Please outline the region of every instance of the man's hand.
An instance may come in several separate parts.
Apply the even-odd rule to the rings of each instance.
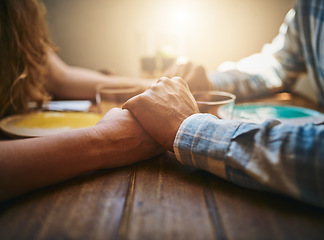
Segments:
[[[199,112],[197,104],[188,87],[185,81],[179,77],[175,77],[171,79],[164,77],[143,93],[132,98],[124,104],[123,108],[131,111],[146,131],[157,141],[168,150],[173,151],[173,143],[177,132],[182,122],[191,115]]]
[[[184,79],[192,92],[197,91],[208,90],[212,89],[212,85],[208,78],[204,68],[202,66],[193,64],[190,62],[183,64],[176,64],[170,67],[164,74],[165,76],[170,78],[173,77],[180,77]]]

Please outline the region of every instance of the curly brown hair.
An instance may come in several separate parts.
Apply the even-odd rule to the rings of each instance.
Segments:
[[[56,48],[49,39],[45,18],[46,11],[43,3],[37,0],[1,0],[0,3],[0,118],[10,114],[24,112],[28,111],[28,101],[35,101],[39,107],[45,101],[51,98],[44,87],[47,71],[47,55],[50,50]]]

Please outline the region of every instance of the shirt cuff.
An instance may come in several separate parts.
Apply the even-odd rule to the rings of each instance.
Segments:
[[[241,122],[228,120],[221,120],[210,114],[194,114],[185,120],[181,125],[177,133],[174,143],[174,150],[177,160],[183,164],[189,166],[208,171],[227,180],[226,171],[226,158],[230,145],[232,137]]]

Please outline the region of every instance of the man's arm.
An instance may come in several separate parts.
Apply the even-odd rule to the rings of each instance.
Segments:
[[[253,97],[263,96],[270,93],[288,90],[293,86],[300,75],[306,72],[305,62],[302,45],[296,25],[295,10],[291,9],[287,14],[284,22],[280,28],[279,34],[275,37],[271,44],[266,44],[260,53],[254,54],[235,63],[225,63],[220,66],[218,72],[208,75],[215,89],[232,92],[236,95],[238,99],[247,99]]]
[[[277,121],[267,121],[262,124],[245,123],[229,120],[221,120],[209,114],[198,114],[197,106],[186,83],[182,79],[176,78],[168,79],[163,77],[158,83],[143,93],[127,101],[124,106],[132,112],[149,134],[167,149],[175,152],[178,160],[184,164],[208,171],[237,184],[251,188],[279,192],[324,208],[324,126],[311,125],[297,126],[286,124],[281,124]]]
[[[261,190],[277,192],[324,208],[324,126],[319,126],[312,124],[302,126],[283,124],[275,120],[270,120],[260,124],[245,123],[227,120],[220,120],[209,114],[196,114],[185,120],[179,129],[174,144],[175,152],[178,160],[184,164],[208,171],[229,181],[245,187]]]
[[[4,141],[0,141],[0,201],[8,199],[23,193],[65,180],[86,172],[102,168],[110,168],[122,166],[130,164],[153,157],[163,151],[158,143],[147,134],[127,110],[113,109],[107,113],[99,123],[93,127],[79,130],[74,130],[61,134],[30,139]]]
[[[300,75],[306,73],[305,58],[304,60],[303,48],[296,25],[295,11],[291,10],[287,15],[284,22],[280,28],[279,33],[272,43],[264,46],[261,52],[245,58],[237,62],[227,62],[221,65],[217,72],[207,75],[202,67],[189,63],[175,65],[166,71],[165,76],[170,77],[178,76],[184,79],[190,87],[191,91],[195,91],[212,89],[230,92],[235,94],[238,99],[248,99],[254,97],[264,96],[271,93],[288,90],[293,86]]]

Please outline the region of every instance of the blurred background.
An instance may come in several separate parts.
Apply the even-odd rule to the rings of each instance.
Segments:
[[[133,76],[141,76],[141,58],[161,56],[168,58],[182,56],[205,66],[208,72],[216,69],[218,65],[224,61],[236,61],[260,50],[264,44],[270,42],[276,35],[285,15],[294,4],[294,0],[186,0],[182,1],[170,0],[44,0],[47,10],[47,19],[52,40],[60,49],[59,54],[64,61],[71,65],[86,67],[95,70],[109,68],[113,69],[118,75]]]

